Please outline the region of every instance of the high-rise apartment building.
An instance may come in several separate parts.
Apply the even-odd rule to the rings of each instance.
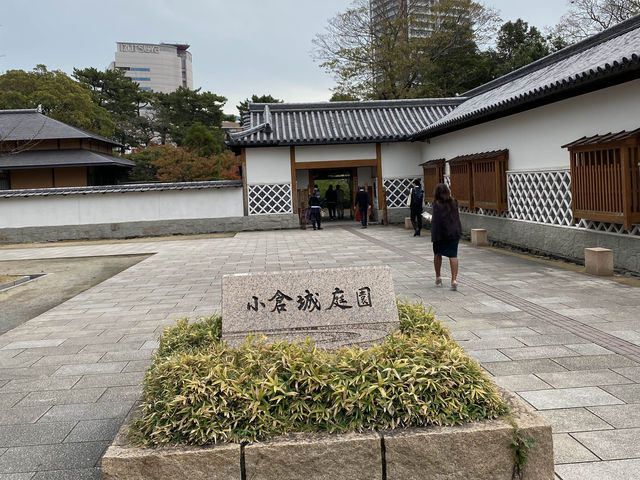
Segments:
[[[375,29],[377,25],[381,25],[385,21],[402,17],[408,18],[407,33],[410,38],[424,38],[430,36],[436,29],[438,23],[442,21],[442,15],[434,12],[434,8],[443,0],[370,0],[370,9],[373,27]]]
[[[141,90],[168,93],[172,92],[181,87],[193,89],[192,64],[192,54],[188,51],[189,45],[183,44],[172,44],[162,43],[158,44],[138,43],[117,42],[117,50],[115,54],[115,61],[111,63],[110,68],[123,70],[126,76],[139,84]]]

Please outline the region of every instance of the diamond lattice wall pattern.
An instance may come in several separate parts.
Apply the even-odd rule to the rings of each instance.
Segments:
[[[572,222],[571,199],[571,180],[569,170],[556,171],[508,172],[507,178],[509,218],[563,226],[570,226]]]
[[[398,208],[407,207],[406,203],[407,197],[415,179],[420,177],[415,177],[413,178],[402,178],[384,179],[383,183],[386,193],[386,203],[388,208]]]
[[[264,185],[248,185],[248,203],[250,215],[269,214],[281,214],[292,213],[292,205],[291,184],[274,184],[272,185],[266,184]]]

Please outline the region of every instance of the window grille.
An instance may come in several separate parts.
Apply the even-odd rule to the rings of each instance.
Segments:
[[[290,184],[266,184],[262,185],[248,185],[248,203],[250,215],[267,214],[282,214],[293,213],[291,188]]]
[[[445,159],[438,159],[426,162],[422,164],[423,170],[425,198],[429,199],[432,198],[435,191],[435,187],[439,184],[445,181],[444,174],[445,176]]]
[[[385,190],[385,195],[387,208],[398,208],[407,207],[406,203],[408,195],[416,177],[412,178],[403,178],[383,179],[383,186]]]
[[[513,172],[507,172],[509,218],[556,225],[568,226],[572,225],[573,219],[571,208],[571,179],[569,170]]]
[[[472,211],[479,208],[485,210],[494,210],[499,214],[508,209],[507,200],[506,173],[508,166],[508,150],[502,150],[455,157],[450,160],[450,176],[452,196],[458,200],[460,206],[467,207]]]
[[[630,132],[623,131],[616,134],[597,135],[589,138],[585,137],[562,147],[569,149],[572,187],[572,207],[574,222],[580,219],[623,224],[627,231],[632,230],[632,223],[640,223],[640,159],[639,155],[640,137],[640,129]]]

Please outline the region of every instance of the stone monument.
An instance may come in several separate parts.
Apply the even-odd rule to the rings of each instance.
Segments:
[[[241,344],[249,334],[264,335],[268,340],[282,339],[290,342],[302,341],[308,336],[321,348],[334,349],[349,345],[369,346],[379,342],[398,326],[398,316],[390,267],[385,266],[306,270],[250,274],[227,275],[222,278],[222,336],[231,346]]]

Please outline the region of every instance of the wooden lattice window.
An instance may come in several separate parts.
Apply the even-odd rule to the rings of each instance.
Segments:
[[[572,202],[573,219],[574,223],[579,219],[583,219],[623,224],[629,231],[633,223],[640,223],[640,129],[630,132],[625,131],[614,134],[598,135],[591,137],[584,137],[562,147],[569,149],[570,155]]]
[[[441,183],[444,183],[445,167],[446,164],[445,159],[438,159],[426,162],[422,164],[423,170],[424,187],[425,197],[429,202],[433,197],[436,186]]]
[[[502,212],[508,209],[507,198],[506,173],[508,166],[508,150],[500,150],[456,157],[449,161],[450,169],[451,190],[453,197],[457,199],[460,205],[473,209],[480,208],[494,210]]]

